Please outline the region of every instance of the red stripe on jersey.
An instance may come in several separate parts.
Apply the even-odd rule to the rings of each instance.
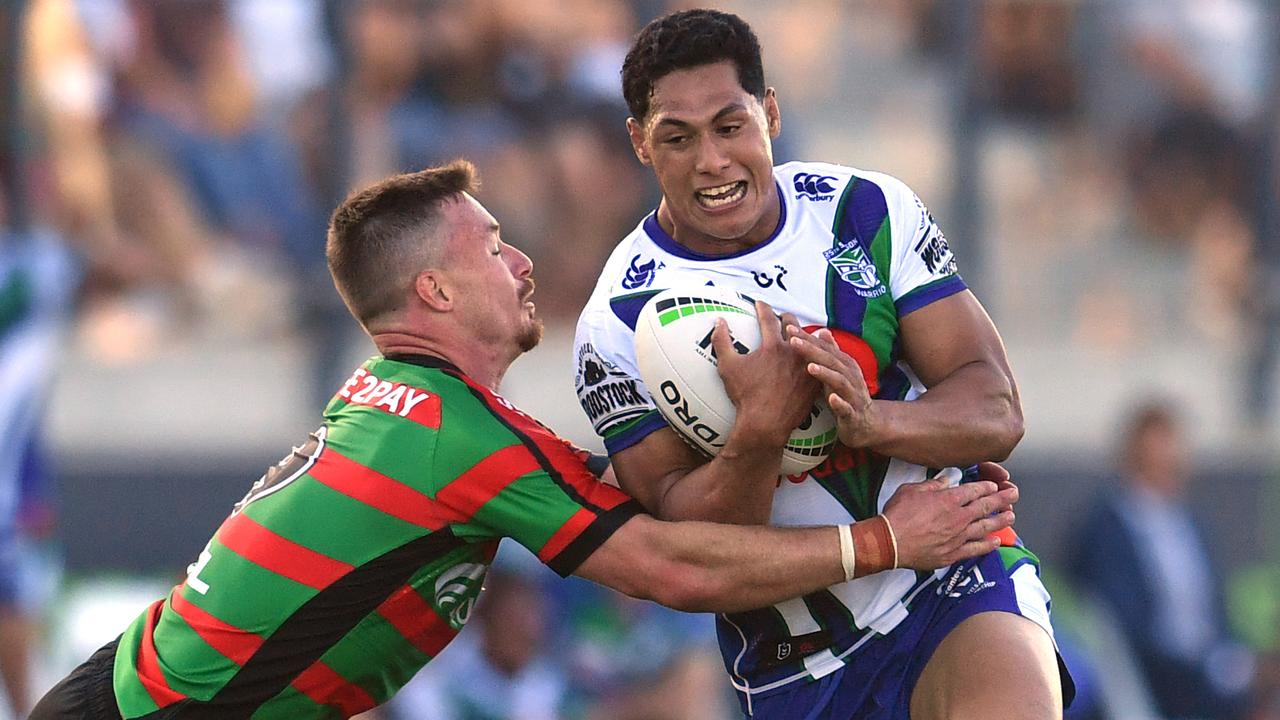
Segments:
[[[238,513],[224,522],[215,537],[224,545],[240,556],[270,571],[315,589],[323,589],[352,570],[354,566],[326,556],[281,536],[254,521],[243,513]]]
[[[300,674],[291,684],[296,689],[318,704],[337,707],[342,713],[342,717],[349,717],[375,707],[378,703],[363,688],[349,682],[335,671],[321,661],[317,661]]]
[[[517,478],[538,469],[540,465],[535,457],[522,445],[512,445],[496,451],[481,460],[444,487],[437,493],[436,502],[446,507],[464,519],[470,519],[477,510]]]
[[[577,511],[559,528],[543,546],[538,553],[539,560],[547,563],[554,559],[568,544],[579,536],[598,516],[594,513],[584,508]]]
[[[170,599],[170,606],[180,617],[188,623],[201,639],[220,653],[238,665],[243,666],[262,644],[263,640],[260,636],[224,622],[183,597],[184,584],[175,589]]]
[[[402,636],[419,650],[429,656],[434,658],[459,632],[437,613],[429,603],[410,586],[405,586],[394,592],[376,611],[393,626]]]
[[[159,709],[178,702],[188,697],[170,688],[161,668],[154,641],[153,633],[161,612],[164,600],[158,600],[149,606],[136,662],[137,675],[144,688]]]
[[[531,440],[557,471],[565,483],[571,487],[588,503],[607,511],[631,499],[615,487],[603,483],[587,469],[580,450],[557,435],[538,421],[488,389],[474,383],[468,378],[464,378],[472,388],[478,390],[489,400],[490,409]]]
[[[409,385],[380,379],[363,368],[358,368],[337,393],[338,397],[351,404],[374,408],[412,421],[431,429],[439,429],[441,420],[441,400],[439,396]]]
[[[409,523],[432,530],[437,530],[449,523],[461,519],[428,497],[409,486],[362,465],[336,452],[328,447],[308,472],[316,481],[366,505]]]

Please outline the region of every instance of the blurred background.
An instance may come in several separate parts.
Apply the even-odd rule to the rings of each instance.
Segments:
[[[601,447],[572,399],[570,343],[576,318],[612,245],[657,204],[656,184],[628,147],[618,72],[632,35],[650,18],[691,3],[635,0],[6,0],[0,10],[0,518],[0,608],[0,672],[10,717],[124,627],[141,608],[173,584],[247,485],[318,423],[319,409],[352,367],[373,351],[334,294],[322,261],[326,214],[352,187],[463,155],[475,161],[485,182],[480,198],[502,223],[505,238],[533,257],[548,339],[510,372],[503,393],[580,445]],[[1021,389],[1028,433],[1008,465],[1023,489],[1017,529],[1043,560],[1061,644],[1082,690],[1071,718],[1280,717],[1280,211],[1276,166],[1280,120],[1280,10],[1269,0],[734,0],[707,4],[741,14],[758,32],[784,117],[776,160],[824,160],[892,173],[916,189],[947,233],[965,278],[1001,328]],[[734,712],[709,616],[679,615],[575,581],[561,583],[517,548],[504,548],[474,626],[380,715],[384,718],[732,718]]]

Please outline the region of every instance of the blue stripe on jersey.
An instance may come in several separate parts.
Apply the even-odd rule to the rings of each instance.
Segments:
[[[904,399],[911,386],[910,380],[904,371],[895,363],[891,363],[879,374],[879,382],[880,386],[875,396],[877,399],[898,400]]]
[[[839,247],[852,240],[858,243],[868,258],[872,257],[871,244],[888,214],[887,203],[882,190],[873,182],[857,177],[851,179],[842,199],[834,232],[833,247]],[[843,329],[861,337],[863,319],[866,309],[867,300],[857,293],[852,285],[842,280],[835,268],[830,267],[827,274],[828,296],[828,317],[832,327]]]
[[[775,182],[775,187],[780,208],[780,214],[777,226],[769,237],[763,242],[735,253],[724,255],[708,255],[694,251],[678,243],[661,227],[656,217],[656,210],[644,219],[643,226],[650,239],[665,252],[684,259],[699,261],[725,260],[744,256],[766,247],[778,237],[785,226],[787,218],[787,207],[782,188]]]
[[[655,409],[636,419],[629,422],[603,438],[604,444],[609,455],[614,455],[636,444],[653,432],[669,426],[659,412]]]
[[[899,317],[904,317],[912,312],[939,300],[967,289],[966,285],[960,275],[949,275],[916,288],[895,301],[896,310]]]
[[[610,307],[615,316],[621,321],[634,333],[638,321],[638,317],[647,301],[662,290],[647,290],[626,295],[610,298]]]

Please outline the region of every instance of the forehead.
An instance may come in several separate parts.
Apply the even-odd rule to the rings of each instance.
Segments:
[[[654,124],[665,118],[690,120],[713,115],[729,104],[738,103],[750,108],[755,100],[741,85],[735,65],[728,60],[710,64],[676,70],[662,77],[654,83],[650,106],[649,124]]]
[[[492,227],[497,225],[497,221],[481,203],[468,193],[464,192],[455,199],[446,201],[441,209],[441,214],[457,232],[455,234],[467,236],[488,234]]]

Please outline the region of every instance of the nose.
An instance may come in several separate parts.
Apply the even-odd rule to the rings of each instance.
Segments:
[[[729,166],[729,157],[715,137],[708,137],[699,141],[697,150],[695,170],[700,173],[717,174]]]
[[[507,254],[509,267],[514,277],[519,278],[527,277],[531,274],[533,266],[533,261],[527,255],[517,248],[508,244],[507,248],[509,251]]]

